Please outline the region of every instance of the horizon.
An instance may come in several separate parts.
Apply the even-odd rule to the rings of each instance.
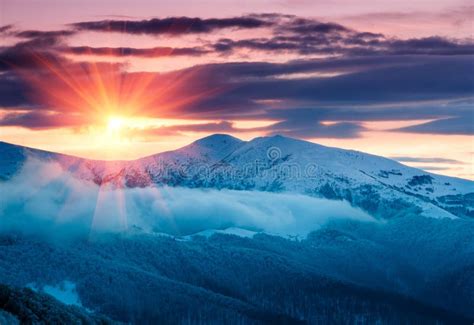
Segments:
[[[344,0],[328,4],[299,1],[258,1],[238,5],[229,0],[225,8],[213,3],[188,5],[185,1],[157,3],[140,0],[132,11],[126,0],[112,4],[98,1],[58,3],[53,0],[3,0],[0,9],[0,140],[25,146],[98,160],[129,160],[179,148],[209,134],[226,133],[247,140],[276,133],[328,146],[356,150],[386,157],[404,157],[406,165],[441,174],[474,180],[474,139],[474,68],[472,64],[474,49],[470,21],[474,8],[469,2],[440,0],[434,4],[423,0],[400,4],[385,1],[375,4],[364,1],[357,4]]]

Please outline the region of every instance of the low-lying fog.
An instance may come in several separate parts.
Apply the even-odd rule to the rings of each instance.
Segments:
[[[187,235],[209,229],[224,229],[230,227],[235,227],[286,235],[305,235],[311,231],[317,229],[328,220],[338,218],[347,218],[373,222],[374,219],[361,210],[352,207],[346,202],[321,199],[297,194],[242,191],[158,187],[127,189],[119,189],[101,188],[95,184],[74,178],[57,164],[30,159],[18,174],[7,181],[0,183],[0,232],[18,231],[22,233],[41,234],[54,238],[66,238],[104,232],[120,232],[139,228],[143,230],[178,235]]]

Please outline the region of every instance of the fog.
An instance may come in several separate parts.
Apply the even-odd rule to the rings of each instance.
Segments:
[[[69,238],[100,233],[138,231],[165,233],[172,235],[187,235],[210,229],[222,229],[234,227],[285,235],[304,235],[318,228],[329,220],[346,218],[367,221],[375,221],[372,217],[342,201],[334,201],[295,194],[270,193],[266,192],[156,187],[129,189],[119,189],[101,188],[95,184],[74,178],[57,164],[29,159],[20,172],[9,180],[0,183],[0,232],[18,232],[26,234],[46,235],[50,238]]]

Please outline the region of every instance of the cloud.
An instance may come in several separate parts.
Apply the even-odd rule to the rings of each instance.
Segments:
[[[364,129],[359,122],[372,121],[439,119],[455,118],[452,120],[443,120],[439,134],[456,134],[471,132],[472,109],[470,102],[464,101],[474,93],[474,69],[468,56],[403,56],[379,56],[301,60],[282,63],[248,62],[208,64],[163,74],[122,72],[120,66],[103,68],[110,75],[111,71],[125,86],[128,81],[145,79],[150,81],[144,91],[147,105],[142,108],[135,105],[136,113],[145,116],[227,121],[218,125],[204,123],[194,126],[179,126],[157,129],[151,132],[174,134],[187,131],[206,132],[238,132],[253,131],[271,134],[278,133],[305,138],[324,137],[357,137]],[[38,81],[48,79],[50,88],[41,89],[42,107],[34,106],[38,101],[27,99],[24,87],[16,77],[4,75],[0,76],[0,91],[6,95],[0,99],[15,109],[21,105],[32,110],[47,110],[57,113],[79,113],[89,104],[53,77],[49,78],[47,73],[31,72],[28,77],[38,76]],[[51,115],[37,115],[38,120],[35,124],[28,120],[28,116],[11,115],[0,124],[30,126],[48,125],[55,126]],[[230,124],[234,120],[255,120],[276,121],[273,125],[252,130],[235,128]],[[72,64],[65,60],[64,64],[76,79],[86,78],[87,64]],[[57,102],[57,92],[70,102]],[[428,132],[412,128],[399,131],[412,132]],[[54,101],[43,102],[48,93]],[[457,125],[445,126],[456,121]],[[91,89],[90,94],[98,89]]]
[[[271,36],[247,38],[233,38],[231,32],[227,38],[220,39],[211,46],[217,53],[228,54],[238,54],[241,49],[264,52],[288,52],[297,54],[314,56],[315,54],[336,55],[394,55],[399,54],[410,55],[463,55],[474,54],[474,46],[472,41],[450,39],[438,36],[434,36],[416,39],[403,39],[388,37],[381,33],[358,31],[334,22],[322,22],[315,19],[303,18],[290,15],[268,14],[253,14],[244,16],[229,18],[210,18],[206,19],[185,17],[156,18],[148,20],[108,20],[81,22],[70,25],[77,31],[88,30],[104,32],[115,32],[135,34],[164,35],[169,37],[187,34],[198,34],[209,33],[219,29],[228,28],[246,29],[253,28],[266,28],[269,32],[262,34]]]
[[[13,29],[13,25],[9,24],[10,25],[6,25],[0,26],[0,34],[5,34],[9,32]]]
[[[33,39],[40,38],[57,38],[70,36],[75,34],[76,32],[77,31],[69,30],[61,30],[51,31],[31,30],[26,30],[18,32],[14,35],[18,36],[16,37]]]
[[[223,121],[212,123],[205,123],[177,125],[156,128],[138,129],[129,130],[131,135],[146,136],[150,137],[157,136],[169,136],[182,134],[184,132],[213,133],[234,133],[257,132],[269,135],[273,135],[278,134],[305,139],[316,138],[350,138],[359,136],[359,132],[363,131],[366,129],[357,123],[350,123],[346,122],[326,124],[316,121],[313,119],[306,120],[303,118],[297,120],[289,118],[283,121],[274,123],[264,127],[236,128],[232,122],[227,121]]]
[[[320,33],[325,34],[337,32],[347,32],[351,30],[339,24],[333,23],[325,23],[314,20],[297,18],[290,22],[287,30],[295,33],[304,34]]]
[[[459,135],[474,135],[474,114],[472,113],[467,116],[441,119],[408,127],[393,130],[398,132],[419,133],[436,134]]]
[[[462,162],[457,160],[444,158],[436,157],[418,157],[398,156],[393,156],[389,158],[402,162],[406,162],[425,163],[436,163],[457,164],[465,164]]]
[[[27,88],[25,84],[15,75],[10,72],[0,73],[0,106],[4,109],[16,109],[20,106],[24,105],[28,106],[32,104],[30,100],[27,95]],[[0,72],[2,69],[2,64],[0,60]]]
[[[26,39],[18,43],[13,46],[13,49],[27,49],[31,52],[44,51],[49,51],[53,49],[53,47],[57,46],[63,43],[66,38],[76,34],[76,31],[70,30],[43,31],[38,30],[27,30],[23,31],[19,31],[14,34],[17,38]]]
[[[219,121],[221,122],[209,123],[187,124],[169,126],[165,126],[156,128],[151,128],[136,130],[131,130],[133,135],[161,136],[168,135],[177,135],[183,132],[193,132],[216,133],[231,133],[251,131],[256,129],[245,129],[235,128],[231,122],[227,121]]]
[[[273,21],[271,37],[236,39],[229,37],[218,40],[213,46],[216,51],[226,54],[237,53],[243,49],[262,52],[278,52],[293,53],[305,56],[312,56],[316,54],[348,56],[387,55],[474,55],[474,45],[471,40],[459,40],[436,36],[408,39],[402,39],[385,36],[384,34],[353,30],[337,23],[325,22],[293,16],[273,16],[271,18],[261,17]]]
[[[273,101],[282,102],[284,106],[291,105],[288,109],[301,107],[316,108],[338,105],[380,105],[397,103],[398,107],[404,102],[411,106],[415,101],[422,102],[440,100],[453,100],[464,97],[470,97],[474,91],[474,68],[471,57],[435,58],[424,58],[401,56],[386,61],[384,57],[377,57],[369,59],[354,59],[351,65],[343,60],[319,60],[303,62],[289,62],[285,64],[246,63],[200,66],[195,78],[199,81],[199,75],[209,76],[207,86],[211,87],[222,87],[224,91],[205,97],[195,105],[186,108],[189,114],[194,110],[202,116],[210,117],[209,113],[222,114],[221,117],[234,114],[237,108],[241,114],[251,110],[260,110],[266,106],[262,103]],[[306,73],[322,71],[326,72],[331,71],[330,66],[339,73],[332,77],[315,76],[291,78],[291,75],[306,71]],[[405,109],[405,114],[433,115],[428,109],[411,113]],[[359,62],[363,63],[373,61],[366,66],[356,66]],[[354,108],[353,112],[356,119],[359,109]],[[390,116],[392,112],[388,107],[385,111]],[[337,108],[331,116],[337,118]],[[380,108],[379,114],[383,117],[384,111]],[[289,78],[274,78],[287,75]],[[279,112],[270,108],[266,111]],[[341,62],[341,66],[337,68],[337,62]],[[350,71],[343,73],[345,69]]]
[[[315,138],[354,138],[359,136],[359,133],[365,130],[365,128],[357,123],[345,122],[326,124],[310,119],[307,120],[302,117],[297,119],[291,118],[288,119],[265,128],[270,134],[281,134],[293,137],[306,139]]]
[[[185,47],[181,48],[165,47],[143,48],[119,47],[114,48],[110,47],[97,47],[81,46],[79,47],[65,47],[60,51],[63,53],[79,55],[93,55],[98,56],[121,57],[126,57],[130,56],[154,58],[162,57],[183,56],[200,56],[210,52],[206,49],[201,47]]]
[[[5,114],[0,120],[0,126],[17,126],[32,129],[45,129],[80,126],[86,124],[87,119],[82,116],[80,116],[69,114],[38,111],[28,111],[26,112],[14,112]]]
[[[145,131],[151,134],[176,134],[180,132],[241,132],[252,131],[270,134],[279,133],[303,138],[326,137],[359,137],[364,130],[361,121],[378,121],[429,119],[435,122],[397,130],[404,132],[451,134],[472,134],[472,105],[458,101],[471,98],[474,91],[473,41],[450,39],[437,36],[413,39],[392,38],[380,33],[358,31],[336,23],[280,14],[251,14],[233,18],[205,18],[174,17],[145,20],[114,19],[75,23],[69,29],[50,31],[28,30],[14,32],[21,40],[18,44],[0,49],[0,103],[3,111],[23,111],[4,115],[0,124],[38,128],[72,126],[78,122],[70,117],[79,114],[93,104],[95,110],[103,109],[102,95],[88,76],[88,71],[102,63],[74,62],[65,55],[72,53],[87,61],[87,55],[101,56],[104,60],[120,57],[129,59],[177,56],[199,56],[200,63],[208,59],[218,63],[205,63],[169,73],[127,72],[125,63],[98,70],[124,87],[133,91],[121,92],[120,101],[133,101],[134,115],[146,117],[165,117],[220,121],[191,126],[182,125]],[[163,35],[163,39],[187,33],[196,34],[198,45],[190,47],[173,47],[161,46],[149,48],[119,47],[67,46],[68,37],[88,30],[125,32],[132,34]],[[250,38],[235,37],[230,29],[225,38],[207,41],[202,34],[225,28],[255,28],[264,27],[265,31]],[[72,76],[74,84],[83,84],[87,96],[80,95],[37,61],[38,57]],[[234,120],[254,120],[275,121],[265,128],[239,129],[231,125]],[[282,53],[295,55],[299,59],[278,63],[271,62],[275,55]],[[246,54],[248,62],[229,62],[232,56]],[[258,51],[258,58],[263,61],[268,56],[269,62],[254,61],[253,51]],[[145,89],[136,90],[134,85],[146,84]],[[67,117],[61,126],[60,113]],[[318,59],[310,57],[316,55],[326,56]],[[109,85],[108,79],[100,81]],[[132,99],[138,93],[139,100]]]
[[[161,34],[172,35],[194,34],[207,33],[221,29],[233,28],[240,29],[253,29],[268,26],[272,23],[258,18],[242,16],[243,17],[223,18],[211,18],[205,19],[201,18],[181,17],[155,18],[147,20],[108,20],[81,22],[72,24],[72,27],[78,30],[96,31],[103,32],[112,32],[136,34],[163,35]]]
[[[37,48],[58,46],[64,39],[82,31],[116,32],[134,34],[163,35],[167,37],[179,36],[185,34],[197,34],[210,33],[216,30],[228,28],[239,29],[266,28],[268,32],[261,35],[272,35],[258,38],[233,38],[230,31],[229,37],[221,39],[214,43],[208,41],[215,52],[223,54],[238,54],[241,49],[264,52],[289,52],[305,56],[318,54],[331,55],[357,56],[366,55],[395,55],[400,54],[409,55],[463,55],[474,54],[474,46],[472,41],[451,39],[435,36],[416,39],[400,39],[386,36],[380,33],[357,31],[333,22],[321,22],[317,20],[288,15],[268,14],[253,14],[244,16],[228,18],[201,18],[179,17],[157,18],[146,20],[104,20],[74,23],[70,25],[71,29],[52,31],[26,30],[15,33],[18,38],[28,38],[21,44]],[[85,47],[63,47],[63,51],[84,54],[84,50],[96,51],[99,56],[110,52],[101,48]],[[129,56],[134,52],[141,56],[154,56],[140,53],[150,53],[153,49],[135,49],[124,47],[123,51],[124,55]],[[210,52],[210,50],[195,48],[201,52]],[[183,51],[192,51],[184,47]]]
[[[308,35],[279,36],[270,38],[247,39],[233,40],[228,38],[220,40],[214,44],[215,51],[227,53],[242,49],[267,52],[293,52],[297,54],[314,56],[315,54],[356,56],[379,55],[470,55],[474,54],[474,46],[472,43],[449,40],[441,37],[429,37],[417,39],[398,40],[386,39],[380,36],[368,36],[368,33],[352,33],[342,37],[339,34],[330,36],[326,34],[314,36]]]
[[[235,227],[281,234],[305,235],[319,227],[329,220],[342,219],[354,219],[366,221],[375,220],[363,212],[350,206],[347,202],[319,199],[301,195],[227,190],[209,190],[161,187],[157,188],[125,189],[112,190],[73,178],[69,173],[63,171],[58,164],[41,162],[37,160],[28,160],[21,172],[6,182],[0,182],[0,190],[3,196],[0,202],[0,232],[18,232],[35,235],[44,235],[51,239],[66,239],[77,236],[88,236],[92,233],[119,232],[140,228],[144,231],[165,233],[173,235],[187,235],[209,229],[221,229]]]
[[[9,47],[0,47],[0,72],[5,71],[10,71],[17,72],[20,70],[31,70],[32,74],[37,70],[45,68],[41,61],[46,62],[51,62],[65,64],[70,62],[68,59],[54,52],[56,46],[60,46],[63,42],[55,37],[40,37],[26,40]]]
[[[428,37],[415,39],[401,40],[391,40],[387,42],[388,52],[394,54],[411,54],[440,55],[470,55],[474,54],[474,44],[453,41],[437,36],[435,37]]]

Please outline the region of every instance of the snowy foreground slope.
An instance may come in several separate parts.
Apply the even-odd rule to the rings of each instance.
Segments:
[[[157,185],[180,186],[194,188],[207,188],[268,191],[273,192],[293,192],[331,199],[343,199],[377,217],[387,218],[401,215],[416,214],[432,217],[474,217],[474,181],[438,175],[404,165],[389,159],[356,151],[333,148],[281,136],[263,137],[246,142],[227,135],[216,134],[199,140],[178,150],[161,153],[133,161],[94,161],[12,145],[0,142],[0,178],[8,179],[19,169],[29,156],[49,161],[56,161],[77,177],[103,186],[116,187],[145,187]]]

